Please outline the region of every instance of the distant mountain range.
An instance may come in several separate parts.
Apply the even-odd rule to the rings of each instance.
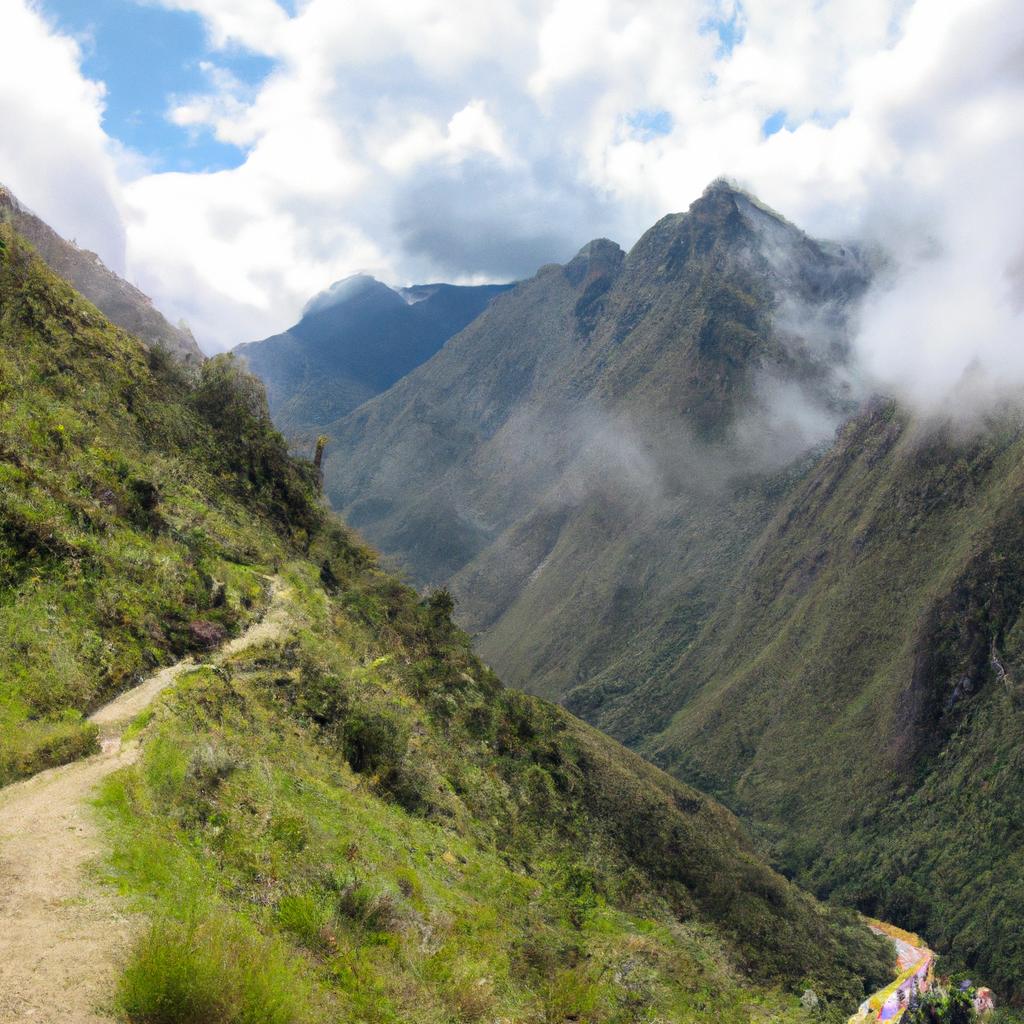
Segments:
[[[439,283],[395,290],[364,274],[340,281],[308,303],[299,322],[285,332],[262,341],[239,345],[235,350],[264,381],[275,422],[292,437],[339,418],[386,389],[434,355],[448,339],[479,315],[495,296],[508,289],[511,285],[457,286]]]
[[[57,274],[68,281],[114,323],[140,338],[149,345],[164,348],[188,364],[196,365],[205,358],[188,328],[182,325],[174,326],[155,308],[149,297],[108,269],[95,253],[82,249],[62,238],[43,221],[29,210],[4,186],[0,185],[0,223],[9,223],[20,236],[30,242],[42,260]]]
[[[591,242],[565,266],[552,265],[486,304],[431,355],[374,397],[367,387],[332,404],[327,385],[301,426],[329,435],[325,490],[346,519],[424,584],[449,586],[483,656],[513,684],[560,701],[684,779],[710,790],[755,823],[765,848],[800,880],[924,932],[940,950],[1022,997],[1024,980],[1014,942],[1024,929],[1024,788],[1018,769],[1024,742],[1024,653],[1020,551],[1024,549],[1024,442],[1018,417],[1009,413],[968,434],[941,423],[923,423],[861,385],[850,355],[856,312],[875,271],[875,257],[858,248],[814,240],[741,190],[717,181],[684,213],[664,217],[626,253],[608,239]],[[304,400],[286,387],[274,399],[279,410]],[[303,380],[317,380],[320,364],[304,354]]]

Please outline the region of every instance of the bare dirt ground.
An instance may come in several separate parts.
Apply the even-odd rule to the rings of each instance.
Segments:
[[[0,1024],[31,1022],[39,1024],[110,1024],[103,1005],[109,1003],[120,961],[137,924],[122,908],[118,899],[91,879],[88,869],[105,851],[89,800],[99,781],[138,758],[138,742],[121,743],[121,736],[129,723],[184,672],[196,665],[190,658],[160,671],[90,716],[100,729],[101,752],[93,757],[44,772],[0,791]],[[287,621],[286,595],[278,581],[273,581],[271,603],[263,619],[217,652],[214,662],[282,635]]]

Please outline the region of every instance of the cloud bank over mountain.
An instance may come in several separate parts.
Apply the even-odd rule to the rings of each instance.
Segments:
[[[103,87],[82,75],[77,46],[47,22],[47,4],[0,0],[5,30],[0,47],[0,109],[11,112],[0,148],[0,177],[42,215],[118,265],[121,230],[127,234],[127,273],[173,317],[185,316],[208,351],[268,333],[293,321],[310,294],[359,269],[399,284],[441,278],[465,282],[514,278],[571,255],[586,239],[604,234],[627,246],[662,212],[684,209],[716,175],[728,175],[817,236],[866,235],[894,251],[895,283],[866,309],[862,339],[866,366],[883,384],[919,400],[958,381],[966,367],[1008,360],[1016,380],[1024,379],[1024,359],[1014,354],[1020,314],[1020,205],[1012,196],[1024,133],[1024,11],[1010,0],[843,0],[779,3],[768,0],[646,0],[634,3],[528,0],[499,6],[380,0],[366,3],[152,0],[204,19],[212,52],[205,93],[168,98],[169,120],[243,149],[240,167],[208,173],[157,173],[102,132]],[[215,57],[242,49],[271,59],[273,70],[255,90],[219,69]],[[25,98],[28,65],[51,67],[40,95]]]

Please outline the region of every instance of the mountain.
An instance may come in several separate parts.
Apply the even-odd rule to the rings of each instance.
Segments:
[[[24,207],[8,189],[0,184],[0,223],[8,223],[23,238],[31,243],[42,260],[57,274],[68,281],[114,323],[140,338],[147,344],[163,347],[187,364],[198,365],[205,358],[187,327],[171,325],[154,306],[148,297],[108,269],[96,254],[82,249],[62,238],[41,220]]]
[[[1012,998],[1024,998],[1021,937],[1024,933],[1024,685],[1024,421],[1019,413],[1001,412],[973,428],[919,420],[880,400],[844,427],[835,444],[787,496],[733,573],[711,617],[659,678],[643,678],[623,659],[569,695],[567,705],[621,738],[628,739],[676,776],[704,786],[765,824],[784,869],[825,896],[833,894],[905,923]]]
[[[685,213],[663,218],[626,254],[609,241],[590,242],[568,266],[550,266],[499,299],[430,361],[331,427],[326,489],[348,520],[424,583],[449,585],[481,655],[515,686],[553,698],[689,783],[710,791],[747,819],[776,864],[805,884],[922,931],[941,952],[981,973],[1011,998],[1024,998],[1021,800],[1020,629],[1021,432],[1016,416],[1004,410],[968,427],[921,420],[860,390],[849,362],[849,336],[875,261],[860,251],[815,241],[744,193],[717,182]]]
[[[556,697],[587,677],[610,651],[625,651],[639,631],[663,628],[679,643],[681,623],[658,620],[688,595],[692,617],[701,614],[703,580],[717,569],[707,550],[727,551],[756,528],[772,504],[758,480],[831,432],[855,398],[844,377],[845,310],[865,288],[868,274],[859,253],[815,242],[738,191],[718,182],[685,214],[665,217],[626,254],[609,240],[592,241],[566,267],[550,266],[499,299],[430,361],[325,431],[333,437],[326,469],[326,492],[351,523],[424,582],[452,584],[464,623],[483,633],[480,650],[516,683]]]
[[[479,315],[495,297],[512,286],[492,285],[466,287],[443,284],[420,285],[396,291],[368,276],[359,275],[340,281],[308,303],[299,322],[284,333],[256,342],[239,345],[235,351],[264,382],[274,420],[289,437],[314,432],[386,389],[429,358],[451,337]]]
[[[393,577],[321,504],[312,465],[293,459],[271,425],[262,388],[228,356],[215,357],[193,372],[115,326],[42,263],[7,223],[0,226],[0,778],[4,783],[62,763],[69,766],[0,792],[0,816],[27,797],[60,841],[60,851],[4,877],[5,936],[0,941],[5,1006],[38,1005],[40,988],[60,978],[60,1005],[45,1005],[34,1019],[59,1019],[91,966],[98,941],[129,944],[89,984],[128,1021],[482,1020],[492,1018],[558,1020],[838,1020],[885,975],[891,953],[848,913],[819,904],[760,860],[736,819],[716,801],[673,779],[556,706],[502,686],[451,621],[451,600],[443,590],[425,599]],[[103,836],[83,840],[93,818],[66,802],[70,763],[98,746],[97,727],[82,716],[170,663],[178,665],[175,684],[131,723],[120,752],[86,762],[88,772],[116,758],[100,794]],[[33,934],[17,912],[40,913],[68,913],[89,938],[50,975],[43,967],[65,936]],[[95,863],[76,889],[40,902],[35,895],[50,864]],[[271,601],[275,627],[247,632],[247,645],[217,646],[258,622]],[[123,898],[133,911],[131,928],[110,927]],[[821,996],[820,1009],[806,1009],[798,996],[809,985]],[[4,867],[20,834],[3,830]],[[32,992],[12,990],[11,978],[31,978]],[[6,938],[31,933],[32,949]]]

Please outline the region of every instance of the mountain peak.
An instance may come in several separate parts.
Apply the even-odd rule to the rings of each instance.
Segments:
[[[613,276],[618,272],[625,258],[625,253],[617,243],[606,238],[598,238],[589,242],[581,248],[577,254],[565,267],[565,274],[574,286],[585,279]]]
[[[381,295],[388,293],[399,299],[398,293],[369,274],[356,273],[335,282],[308,301],[301,312],[303,318],[323,312],[338,305],[375,293]]]

